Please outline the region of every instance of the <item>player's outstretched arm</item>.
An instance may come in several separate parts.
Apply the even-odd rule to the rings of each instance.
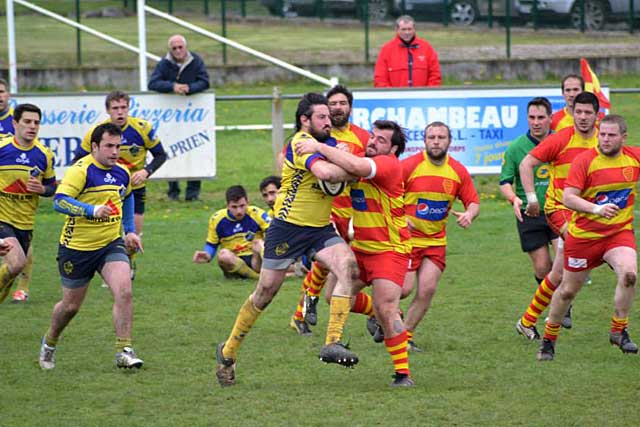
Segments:
[[[373,169],[372,160],[357,156],[350,153],[339,148],[333,147],[326,144],[322,144],[310,139],[301,141],[298,141],[295,146],[296,153],[299,155],[318,153],[322,155],[331,163],[338,166],[350,174],[356,177],[365,177],[370,175]]]

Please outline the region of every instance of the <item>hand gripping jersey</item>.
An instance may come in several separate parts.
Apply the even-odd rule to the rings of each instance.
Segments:
[[[354,212],[353,216],[354,238],[351,244],[354,251],[372,254],[387,252],[394,252],[407,255],[411,252],[410,235],[406,222],[404,207],[404,191],[402,177],[402,171],[400,161],[393,155],[381,155],[370,158],[375,164],[375,176],[371,178],[362,178],[351,186],[351,199]]]
[[[90,251],[102,248],[121,236],[121,231],[123,200],[131,193],[130,174],[126,167],[117,164],[111,168],[106,168],[95,160],[92,155],[87,155],[68,168],[61,183],[58,187],[56,193],[68,196],[86,204],[95,205],[109,205],[115,213],[104,219],[82,216],[67,216],[60,237],[60,244],[71,249],[83,251]],[[77,213],[84,216],[83,212]]]
[[[264,239],[264,233],[268,227],[271,219],[266,212],[259,208],[254,206],[249,206],[246,215],[239,221],[232,217],[226,208],[219,210],[210,217],[208,231],[207,242],[217,248],[226,249],[230,250],[238,256],[252,255],[252,245],[255,238]]]
[[[160,141],[155,132],[151,123],[145,120],[132,117],[128,117],[127,122],[123,129],[122,141],[119,162],[128,168],[131,174],[141,170],[144,168],[148,150],[157,155],[162,148]],[[91,135],[95,128],[101,124],[111,122],[109,118],[93,127],[85,136],[81,144],[81,149],[87,153],[91,153],[91,145],[90,141]],[[143,188],[146,184],[144,183],[133,187],[133,189]]]
[[[426,151],[422,151],[402,161],[402,165],[405,185],[405,205],[406,213],[415,228],[412,232],[412,245],[415,247],[446,246],[446,227],[448,214],[456,198],[460,199],[466,208],[472,203],[479,203],[479,198],[470,175],[463,165],[448,155],[442,165],[435,165],[428,158]]]
[[[578,155],[596,146],[598,134],[597,129],[593,136],[585,139],[575,131],[575,127],[570,127],[562,130],[545,138],[541,143],[530,152],[531,155],[543,163],[549,163],[550,169],[550,180],[546,195],[544,210],[546,214],[563,209],[568,210],[562,203],[565,180],[568,174],[571,163]]]
[[[565,183],[565,187],[572,187],[581,190],[580,197],[590,202],[600,205],[611,203],[616,204],[620,209],[617,215],[610,219],[590,213],[574,212],[568,226],[568,232],[574,237],[584,239],[600,239],[617,233],[624,230],[633,230],[633,212],[636,193],[636,187],[640,172],[640,148],[624,146],[618,157],[612,158],[601,154],[597,148],[592,149],[578,156],[571,165],[570,171]]]
[[[353,124],[349,123],[347,129],[343,131],[332,129],[331,136],[336,139],[338,145],[347,143],[350,153],[364,158],[366,146],[369,138],[369,133],[363,129]],[[332,216],[348,219],[352,217],[351,199],[349,195],[350,189],[348,185],[341,195],[334,197],[332,211]]]
[[[287,222],[301,226],[322,227],[330,224],[330,215],[333,198],[323,193],[317,182],[317,178],[311,173],[310,168],[315,161],[325,159],[318,153],[299,156],[295,152],[294,146],[300,140],[312,138],[310,134],[303,132],[297,132],[285,148],[285,155],[282,174],[282,183],[274,206],[275,218]],[[337,145],[335,139],[331,138],[325,143],[333,146]]]
[[[34,219],[40,195],[27,191],[27,183],[30,176],[34,176],[45,185],[53,184],[55,180],[54,159],[52,152],[36,139],[29,147],[24,147],[17,143],[12,135],[0,139],[0,221],[10,224],[16,228],[23,230],[32,230],[34,225]]]

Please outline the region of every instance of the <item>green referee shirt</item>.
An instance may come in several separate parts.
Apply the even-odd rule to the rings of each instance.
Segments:
[[[526,209],[527,201],[524,189],[521,182],[519,171],[520,164],[524,158],[539,142],[528,131],[527,134],[518,137],[510,143],[503,157],[500,181],[500,185],[506,184],[510,184],[514,187],[516,195],[523,201],[522,209]],[[549,182],[549,168],[547,164],[541,164],[534,169],[534,179],[535,189],[540,206],[544,206],[545,200],[545,195]]]

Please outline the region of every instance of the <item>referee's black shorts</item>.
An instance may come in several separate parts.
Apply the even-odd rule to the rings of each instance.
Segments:
[[[530,252],[548,244],[554,239],[558,238],[558,235],[554,233],[547,223],[544,213],[536,217],[532,217],[525,215],[524,211],[522,211],[523,222],[516,221],[522,252]]]

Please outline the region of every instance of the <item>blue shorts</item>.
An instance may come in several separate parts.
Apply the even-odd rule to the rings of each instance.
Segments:
[[[95,273],[101,271],[107,262],[122,261],[129,263],[124,242],[120,237],[102,248],[91,251],[83,251],[71,249],[61,245],[59,245],[57,261],[62,282],[62,286],[68,288],[80,288],[88,284],[92,279]]]
[[[23,250],[24,254],[26,255],[30,246],[33,234],[32,230],[22,230],[17,228],[10,224],[4,222],[0,222],[0,238],[4,238],[11,237],[16,238],[20,245]]]
[[[132,192],[134,199],[134,213],[142,215],[145,211],[146,195],[146,186],[141,188],[132,190]]]
[[[264,254],[262,267],[273,270],[284,270],[294,263],[296,259],[303,255],[313,258],[315,254],[323,249],[340,243],[346,244],[344,240],[338,236],[334,228],[331,224],[323,227],[317,227],[301,226],[286,222],[278,219],[274,219],[267,230],[265,238]]]

